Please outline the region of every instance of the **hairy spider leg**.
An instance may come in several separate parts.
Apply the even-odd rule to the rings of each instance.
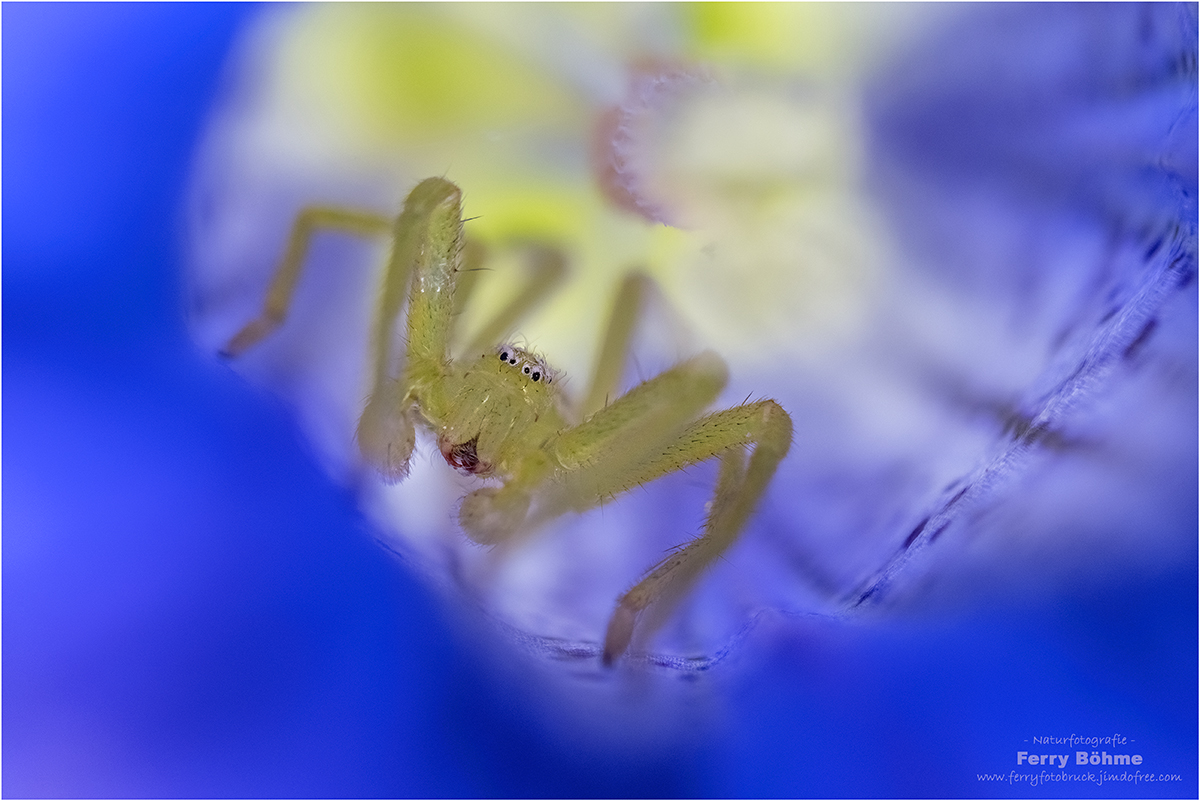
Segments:
[[[655,620],[642,628],[653,628],[664,619],[672,604],[692,586],[703,570],[717,558],[736,540],[764,493],[779,464],[790,448],[793,428],[790,416],[772,399],[715,412],[688,426],[668,448],[639,471],[623,479],[622,484],[642,483],[719,455],[721,460],[717,483],[702,535],[671,554],[654,566],[640,582],[620,597],[607,627],[603,653],[604,664],[610,664],[628,648],[638,617],[654,603]],[[746,449],[753,449],[747,460]]]
[[[391,229],[392,219],[367,211],[323,206],[302,208],[294,221],[283,257],[271,279],[260,315],[245,325],[221,351],[221,355],[229,358],[236,357],[259,342],[284,322],[314,235],[321,229],[341,231],[364,237],[384,235]]]
[[[615,394],[623,373],[632,335],[638,320],[642,315],[646,296],[654,285],[652,279],[638,272],[630,272],[623,280],[614,301],[607,328],[600,344],[594,366],[590,385],[579,406],[579,419],[586,419],[604,406]]]
[[[713,401],[727,380],[727,369],[719,357],[708,351],[642,383],[578,425],[564,428],[538,447],[529,448],[502,487],[485,487],[468,494],[459,510],[459,523],[470,538],[482,544],[495,545],[511,540],[518,533],[532,531],[546,521],[569,511],[583,511],[598,505],[602,499],[615,493],[610,489],[616,478],[655,456],[668,440],[696,417]],[[525,515],[536,495],[539,502],[536,514],[528,521]]]
[[[485,324],[461,352],[467,355],[475,355],[483,352],[503,341],[516,327],[519,321],[544,302],[560,286],[567,274],[566,259],[561,250],[541,243],[523,242],[515,246],[520,253],[526,276],[514,297]],[[465,305],[465,297],[459,305],[458,297],[464,290],[464,283],[469,282],[466,288],[468,293],[473,290],[475,277],[481,274],[477,266],[465,267],[459,276],[455,292],[456,312],[460,312]],[[477,265],[483,262],[484,254],[479,252]]]
[[[641,581],[619,599],[605,634],[604,660],[608,665],[627,649],[641,613],[653,604],[660,622],[675,599],[686,592],[703,570],[736,540],[791,445],[792,420],[776,402],[768,399],[698,417],[715,399],[727,382],[727,367],[717,355],[707,351],[634,388],[578,425],[567,429],[528,456],[505,485],[477,490],[465,498],[458,517],[466,534],[479,543],[498,544],[567,512],[582,512],[628,490],[700,462],[719,457],[722,463],[703,534],[654,566]],[[536,497],[536,512],[526,517]]]
[[[714,400],[727,381],[727,368],[715,354],[705,353],[638,387],[563,436],[554,447],[561,463],[579,462],[578,473],[565,475],[556,502],[543,504],[543,515],[557,515],[569,509],[579,512],[626,491],[695,464],[720,457],[721,467],[702,535],[662,560],[619,600],[606,631],[603,659],[609,665],[627,649],[642,611],[653,605],[654,619],[641,628],[651,630],[663,621],[676,600],[688,590],[705,568],[737,539],[791,445],[793,428],[790,416],[773,400],[758,401],[695,418]],[[683,381],[665,380],[677,373]]]
[[[373,338],[375,355],[373,390],[360,418],[356,436],[362,456],[390,483],[406,477],[416,438],[413,387],[436,381],[444,372],[454,301],[454,282],[462,261],[461,190],[447,181],[435,178],[422,181],[410,192],[392,227],[392,249],[384,273]],[[391,352],[393,332],[407,299],[406,354],[403,377],[392,376],[393,359]]]

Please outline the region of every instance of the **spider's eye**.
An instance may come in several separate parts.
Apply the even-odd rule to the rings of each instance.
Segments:
[[[540,377],[540,373],[536,371],[534,372],[533,372],[531,377],[534,382],[538,381]]]
[[[508,355],[507,351],[504,351],[500,353],[500,360],[503,361],[508,361]]]
[[[523,372],[528,375],[530,373],[530,369],[527,365],[523,368]]]
[[[511,359],[510,358],[509,362],[512,366],[517,364],[517,360],[515,357]]]

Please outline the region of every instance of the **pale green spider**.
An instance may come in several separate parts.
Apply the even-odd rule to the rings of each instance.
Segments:
[[[464,244],[460,188],[447,180],[432,177],[415,186],[395,221],[368,213],[328,208],[311,208],[298,215],[287,250],[269,288],[263,311],[228,342],[224,355],[235,356],[262,339],[284,319],[314,229],[335,228],[362,235],[393,234],[393,249],[385,274],[374,330],[374,389],[360,419],[357,435],[361,455],[391,482],[406,477],[418,424],[432,432],[447,463],[465,473],[502,480],[502,485],[479,488],[464,497],[457,517],[464,532],[477,543],[495,545],[562,513],[585,511],[635,486],[714,457],[722,459],[703,534],[667,556],[619,600],[607,626],[602,660],[608,665],[627,650],[640,614],[653,603],[667,609],[737,537],[790,446],[792,419],[774,400],[764,400],[701,416],[727,382],[727,366],[710,351],[679,364],[610,402],[649,279],[635,274],[624,279],[585,400],[575,408],[564,398],[555,372],[537,355],[514,345],[471,344],[462,360],[449,357],[454,320],[473,284],[478,251]],[[562,259],[549,249],[533,248],[537,268],[529,289],[477,338],[500,337],[563,270]],[[407,296],[407,342],[402,370],[393,370],[392,333]]]

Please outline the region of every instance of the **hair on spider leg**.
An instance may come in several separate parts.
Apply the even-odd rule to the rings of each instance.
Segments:
[[[637,377],[637,383],[639,384],[645,382],[647,378],[637,353],[631,353],[629,356],[629,360],[630,366]]]
[[[662,552],[664,556],[680,552],[699,537],[699,534],[688,534],[689,539],[674,545],[667,546]]]

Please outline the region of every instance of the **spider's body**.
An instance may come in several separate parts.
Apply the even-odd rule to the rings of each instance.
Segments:
[[[499,543],[567,511],[582,512],[628,489],[698,462],[719,457],[721,469],[703,535],[669,555],[620,599],[606,632],[603,657],[609,663],[627,649],[640,613],[652,603],[677,598],[738,535],[791,443],[791,419],[773,400],[760,401],[704,415],[728,380],[724,362],[710,351],[685,361],[612,400],[632,329],[649,279],[632,274],[621,288],[590,387],[578,405],[562,395],[556,372],[538,356],[519,346],[470,344],[460,360],[449,355],[454,321],[474,283],[462,264],[479,256],[464,245],[460,189],[445,179],[433,178],[417,184],[395,222],[371,214],[332,209],[309,209],[298,218],[289,248],[271,286],[263,314],[231,339],[225,353],[235,355],[259,340],[283,320],[314,227],[337,227],[361,234],[392,233],[393,249],[380,298],[375,334],[374,389],[359,422],[358,437],[361,454],[390,482],[406,477],[418,425],[431,431],[446,462],[459,472],[502,482],[467,494],[458,513],[464,533],[479,543]],[[500,334],[547,291],[561,270],[561,257],[546,248],[533,248],[531,284],[483,335]],[[392,332],[405,307],[406,344],[402,370],[393,370]]]

